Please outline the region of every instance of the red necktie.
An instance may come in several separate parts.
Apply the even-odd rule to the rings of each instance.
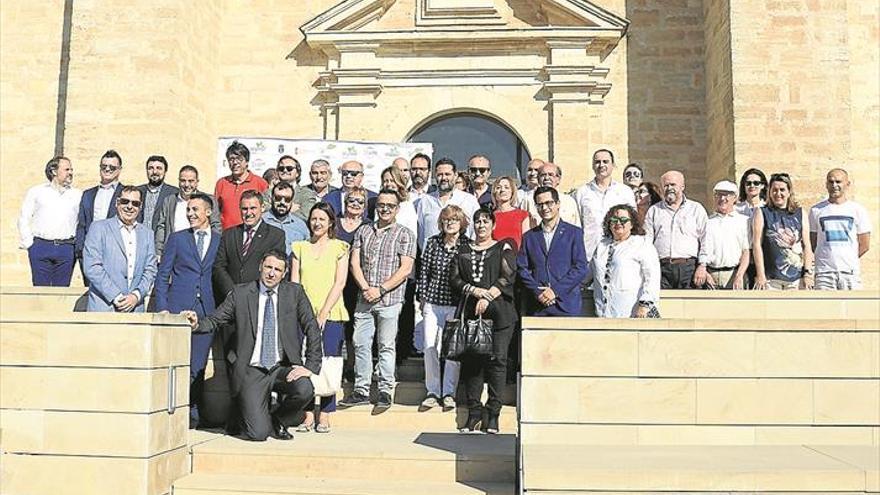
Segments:
[[[253,237],[254,229],[252,228],[246,228],[246,235],[244,243],[242,247],[242,257],[246,257],[249,251]]]

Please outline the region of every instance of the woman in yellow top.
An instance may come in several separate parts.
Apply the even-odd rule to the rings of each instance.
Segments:
[[[348,275],[349,255],[349,244],[335,238],[336,218],[332,208],[326,202],[319,202],[311,208],[308,224],[311,236],[309,240],[293,242],[291,246],[291,281],[300,283],[313,306],[318,325],[322,330],[324,356],[340,356],[344,337],[344,324],[349,318],[341,296]],[[320,399],[321,409],[316,426],[313,411],[308,411],[304,421],[297,431],[306,432],[313,428],[320,433],[330,433],[329,415],[336,410],[336,396],[328,396]]]

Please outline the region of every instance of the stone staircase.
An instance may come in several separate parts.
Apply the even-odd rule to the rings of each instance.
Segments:
[[[226,495],[244,493],[251,495],[381,495],[387,494],[512,495],[514,491],[517,417],[515,407],[504,407],[500,420],[502,435],[460,435],[455,430],[465,421],[466,411],[460,407],[455,411],[443,412],[439,409],[420,411],[418,405],[425,396],[422,359],[409,358],[398,367],[398,382],[392,408],[379,414],[370,406],[340,409],[331,416],[332,433],[294,433],[294,440],[284,442],[271,439],[263,443],[249,442],[215,432],[193,431],[190,438],[191,474],[176,481],[171,489],[174,495]],[[515,386],[507,386],[506,404],[514,404]]]

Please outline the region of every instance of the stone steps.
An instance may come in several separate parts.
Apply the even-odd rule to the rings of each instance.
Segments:
[[[233,494],[264,495],[407,495],[419,493],[443,495],[511,495],[515,492],[513,483],[471,482],[439,482],[386,480],[378,481],[327,479],[316,479],[292,477],[192,474],[177,481],[174,485],[173,495],[229,495]]]
[[[192,446],[192,472],[196,474],[294,477],[318,480],[370,480],[378,482],[386,480],[441,483],[474,482],[512,483],[515,476],[515,435],[463,435],[446,431],[442,432],[335,430],[330,434],[294,434],[294,439],[290,441],[251,442],[223,435],[215,435],[205,441],[206,432],[198,432],[202,441]]]
[[[854,492],[859,493],[880,491],[880,452],[875,446],[804,446],[800,445],[778,446],[641,446],[633,447],[566,444],[523,444],[524,463],[528,466],[523,479],[526,495],[550,493],[583,494],[624,492],[628,493],[659,491],[681,493],[704,492],[775,492],[802,493]]]
[[[366,429],[373,430],[444,431],[451,432],[463,425],[467,418],[468,410],[460,406],[454,411],[443,412],[441,407],[421,412],[419,406],[396,404],[384,412],[379,413],[371,406],[362,406],[340,409],[331,415],[331,425],[334,431],[338,430]],[[517,431],[516,409],[512,407],[503,407],[499,419],[501,431],[507,433],[513,433]]]

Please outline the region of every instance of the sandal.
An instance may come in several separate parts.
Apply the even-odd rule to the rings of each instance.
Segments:
[[[318,433],[330,433],[331,429],[329,424],[320,424],[320,423],[315,426],[315,431]]]
[[[314,426],[314,424],[312,423],[302,423],[297,427],[295,431],[299,433],[303,433],[310,432]]]

